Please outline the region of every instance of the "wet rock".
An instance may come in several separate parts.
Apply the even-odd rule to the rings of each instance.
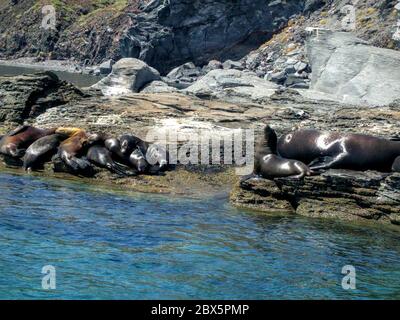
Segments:
[[[307,177],[303,180],[280,178],[273,181],[259,178],[245,181],[236,186],[231,195],[231,201],[238,206],[261,210],[267,212],[278,211],[282,208],[288,209],[283,211],[293,212],[297,214],[312,217],[328,217],[346,220],[374,220],[385,223],[399,224],[400,212],[400,173],[382,173],[371,171],[361,172],[346,170],[330,170],[318,176]]]
[[[81,98],[86,95],[71,84],[64,81],[60,81],[54,73],[50,72],[44,72],[32,75],[24,75],[12,77],[0,77],[0,123],[5,122],[11,124],[21,124],[26,120],[37,116],[44,112],[50,108],[66,104]]]
[[[308,54],[312,70],[312,76],[311,89],[317,91],[332,95],[338,101],[360,105],[364,104],[373,105],[384,105],[389,104],[400,97],[400,52],[394,50],[378,48],[371,46],[366,42],[349,33],[341,32],[323,32],[318,36],[314,35],[309,38],[307,45]]]
[[[215,98],[236,103],[252,101],[262,101],[267,99],[273,95],[278,90],[278,86],[271,82],[259,78],[255,73],[230,69],[226,70],[214,70],[210,72],[191,86],[186,89],[185,92],[203,98]]]
[[[147,84],[156,80],[160,80],[160,76],[157,70],[149,66],[144,62],[140,60],[132,58],[124,58],[115,63],[112,69],[112,73],[91,87],[93,88],[102,90],[103,94],[108,96],[128,94],[134,92],[138,92]]]

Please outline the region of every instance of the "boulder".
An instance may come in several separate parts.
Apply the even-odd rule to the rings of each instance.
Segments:
[[[324,93],[333,97],[338,101],[351,104],[362,105],[367,104],[373,106],[381,106],[389,104],[400,97],[400,52],[394,50],[379,48],[371,46],[366,42],[357,38],[353,34],[342,32],[331,32],[327,31],[310,37],[307,42],[307,49],[312,71],[311,90]]]
[[[239,61],[226,60],[223,64],[223,69],[230,69],[243,70],[244,68],[241,62]]]
[[[280,88],[276,84],[260,78],[252,72],[229,69],[227,70],[213,70],[185,90],[186,93],[192,94],[202,98],[214,98],[235,103],[254,101],[263,102],[276,92]]]
[[[265,80],[267,80],[273,82],[277,84],[284,84],[287,78],[287,75],[285,71],[281,71],[279,72],[270,72],[265,76]]]
[[[41,73],[11,77],[0,77],[0,123],[5,122],[11,125],[20,124],[24,123],[24,121],[37,116],[46,111],[47,109],[66,104],[83,97],[84,95],[80,90],[71,84],[61,80],[52,72]]]
[[[110,60],[105,61],[101,64],[100,64],[99,68],[100,74],[105,75],[109,75],[107,74],[111,73],[114,62],[112,59],[108,59]]]
[[[307,177],[303,180],[284,178],[269,180],[258,178],[254,178],[243,181],[236,186],[232,192],[231,197],[232,203],[238,206],[269,212],[290,212],[305,216],[321,218],[334,218],[351,221],[356,220],[373,220],[388,224],[400,225],[400,173],[383,173],[371,171],[361,172],[346,170],[330,170],[318,176]]]
[[[162,81],[153,81],[144,87],[140,92],[143,93],[167,93],[178,92],[179,90],[177,88],[170,86],[166,83]]]
[[[213,70],[218,69],[223,69],[223,65],[220,61],[216,60],[210,60],[208,64],[204,66],[202,70],[204,74],[205,74]]]
[[[201,68],[195,66],[191,61],[180,66],[175,68],[169,72],[167,76],[162,79],[171,86],[175,87],[179,89],[183,89],[188,87],[198,79],[203,74]]]
[[[104,95],[112,96],[113,95],[122,95],[140,91],[146,84],[156,80],[160,80],[160,76],[159,72],[142,61],[134,58],[124,58],[113,64],[112,73],[95,84],[92,88],[101,90]]]

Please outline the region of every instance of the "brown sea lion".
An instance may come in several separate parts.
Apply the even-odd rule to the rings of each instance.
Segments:
[[[255,159],[255,173],[262,176],[263,178],[270,179],[281,177],[291,177],[295,179],[300,179],[306,176],[313,174],[309,167],[300,161],[283,158],[276,154],[277,140],[277,136],[274,130],[267,125],[264,130],[264,135],[256,146]]]
[[[6,155],[14,157],[21,157],[24,155],[26,148],[28,148],[30,144],[43,137],[49,135],[54,134],[57,128],[48,129],[44,129],[38,128],[31,126],[25,125],[17,128],[6,135],[0,140],[0,153]]]
[[[60,157],[64,162],[67,165],[75,172],[84,171],[91,168],[90,162],[86,159],[79,157],[86,153],[85,152],[91,142],[97,138],[93,136],[88,135],[84,130],[77,128],[60,128],[56,130],[56,133],[67,134],[71,136],[61,143],[58,150],[58,153]]]
[[[299,130],[294,132],[284,135],[279,139],[277,148],[278,154],[284,157],[295,159],[308,164],[312,170],[323,170],[332,168],[341,169],[349,169],[361,171],[370,170],[375,170],[383,172],[399,171],[397,162],[400,155],[400,141],[393,141],[368,135],[312,130]]]

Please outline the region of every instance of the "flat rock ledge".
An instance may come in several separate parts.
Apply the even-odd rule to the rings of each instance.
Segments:
[[[231,195],[231,202],[236,206],[271,213],[294,213],[304,216],[322,218],[332,218],[350,221],[363,220],[371,220],[400,226],[400,173],[381,173],[372,171],[360,172],[345,170],[330,170],[318,176],[307,177],[303,180],[284,178],[270,180],[259,178],[252,178],[238,183],[233,189]]]

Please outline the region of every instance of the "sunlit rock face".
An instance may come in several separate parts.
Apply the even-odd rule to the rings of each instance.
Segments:
[[[257,102],[262,102],[268,99],[278,90],[279,86],[266,80],[260,78],[252,72],[229,69],[227,70],[215,70],[211,71],[199,80],[185,90],[186,93],[193,94],[201,98],[215,98],[235,103],[241,103],[249,101]]]
[[[235,59],[242,57],[272,36],[276,32],[285,26],[290,17],[294,14],[303,12],[304,6],[304,1],[294,0],[268,0],[195,0],[191,1],[181,0],[171,0],[167,1],[155,0],[143,6],[140,13],[131,15],[133,24],[120,39],[120,53],[126,57],[134,57],[143,60],[164,74],[176,66],[188,61],[192,61],[197,64],[205,63],[215,58],[222,60]]]
[[[120,60],[113,66],[112,73],[91,87],[93,88],[101,90],[104,95],[108,96],[125,95],[133,92],[137,92],[147,84],[153,81],[159,80],[160,76],[157,70],[149,66],[144,62],[140,60],[132,58],[125,58]]]
[[[317,36],[315,35],[309,38],[307,45],[308,56],[311,64],[312,71],[312,77],[311,88],[313,91],[322,92],[331,98],[340,102],[361,105],[376,105],[380,106],[389,104],[400,98],[400,52],[394,50],[378,48],[371,46],[366,42],[349,33],[341,32],[334,32],[326,31]]]

